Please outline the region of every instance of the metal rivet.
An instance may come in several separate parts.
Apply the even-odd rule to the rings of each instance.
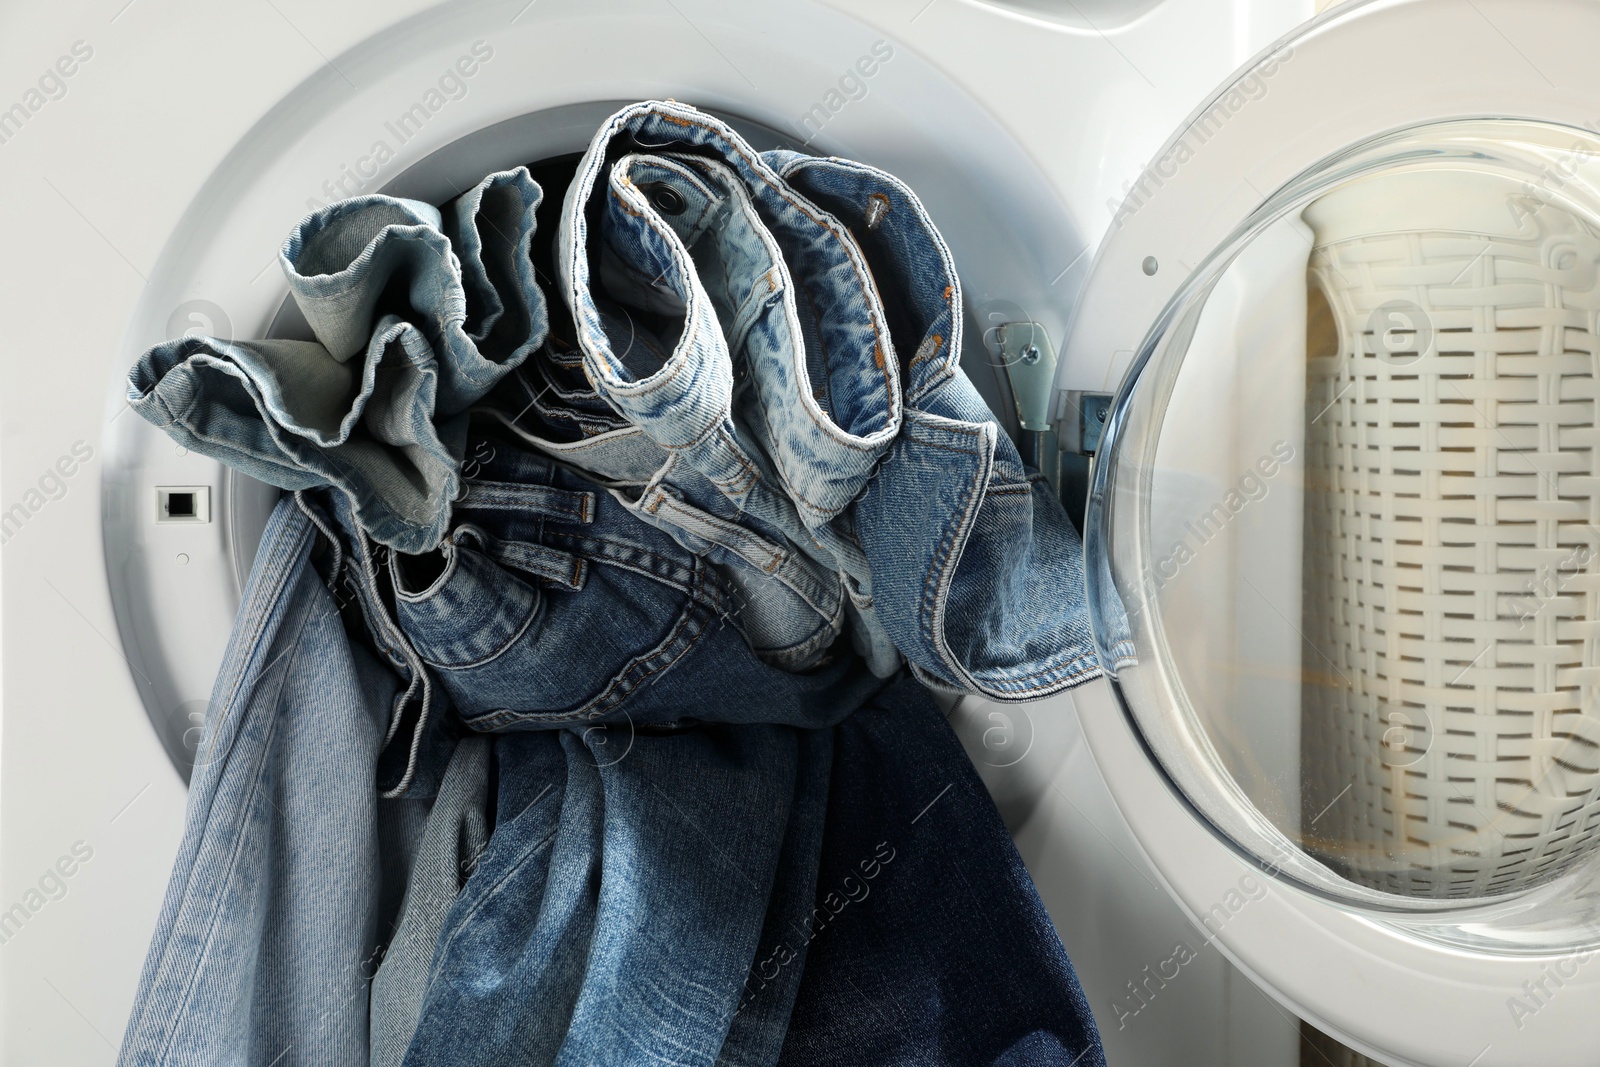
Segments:
[[[663,183],[654,183],[644,187],[651,204],[664,214],[675,215],[681,214],[687,208],[687,203],[682,194],[670,186]]]
[[[1159,261],[1153,256],[1147,256],[1142,263],[1142,269],[1144,274],[1148,276],[1152,276],[1156,274],[1159,268]]]

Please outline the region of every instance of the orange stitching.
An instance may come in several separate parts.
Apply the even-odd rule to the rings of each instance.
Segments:
[[[763,177],[763,182],[777,195],[832,236],[843,246],[845,236],[804,207],[780,185],[769,182]],[[649,111],[650,115],[672,124],[688,128],[699,128],[723,140],[721,133],[704,123],[676,117],[656,111]],[[758,173],[764,168],[770,170],[757,156],[753,158],[731,142],[726,147]],[[872,281],[861,277],[861,272],[853,258],[846,253],[846,257],[851,263],[853,272],[864,288],[876,288]],[[873,326],[875,336],[881,344],[881,335],[874,317],[869,314],[869,319],[874,319]]]

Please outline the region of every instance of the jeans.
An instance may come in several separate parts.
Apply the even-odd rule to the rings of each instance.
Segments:
[[[930,686],[1030,701],[1098,675],[1087,618],[1081,542],[1044,479],[1026,468],[960,369],[961,290],[948,249],[914,194],[895,178],[867,166],[780,152],[758,155],[724,124],[685,105],[651,101],[620,110],[597,133],[567,193],[557,238],[558,269],[590,378],[598,392],[671,457],[650,484],[667,506],[651,513],[685,542],[672,508],[678,502],[752,530],[823,568],[847,594],[856,647],[878,674],[890,674],[901,655]],[[607,299],[630,310],[627,333],[619,332]]]
[[[721,362],[721,340],[734,373],[731,422],[748,442],[748,455],[739,459],[759,469],[754,485],[735,501],[745,519],[757,513],[849,594],[848,613],[856,649],[880,676],[892,675],[901,658],[871,612],[867,558],[845,524],[832,523],[860,491],[900,428],[898,375],[878,342],[888,336],[885,315],[853,241],[824,214],[808,208],[745,164],[746,177],[723,161],[686,153],[626,154],[612,165],[606,209],[600,218],[600,275],[608,292],[622,300],[632,289],[637,309],[661,311],[660,288],[691,292],[706,342],[693,347]],[[659,441],[678,431],[691,397],[620,407]],[[702,471],[721,461],[725,443],[718,441],[706,456],[698,446],[680,453]],[[717,142],[719,152],[737,160],[750,153],[742,142]],[[629,371],[669,370],[623,356]],[[615,382],[601,382],[614,395]]]
[[[290,235],[279,258],[292,294],[318,340],[232,341],[202,337],[165,341],[144,353],[129,374],[128,402],[136,411],[185,446],[285,490],[332,486],[347,497],[362,528],[379,543],[415,553],[436,545],[448,526],[450,503],[457,493],[466,430],[465,411],[542,343],[548,320],[528,252],[541,192],[523,168],[491,175],[443,208],[377,194],[335,203],[308,216]]]
[[[928,695],[914,681],[902,680],[834,729],[833,768],[814,907],[799,928],[764,939],[746,989],[752,1005],[773,994],[769,983],[803,961],[803,972],[778,1067],[836,1067],[853,1063],[878,1067],[1105,1067],[1098,1033],[1075,973],[997,811],[956,737]]]
[[[871,567],[874,612],[920,680],[938,689],[979,692],[1002,701],[1029,701],[1082,683],[1101,674],[1089,625],[1082,544],[1058,498],[1041,475],[1026,467],[959,366],[963,317],[960,282],[949,250],[914,192],[889,174],[853,161],[779,151],[766,154],[766,161],[801,193],[843,221],[858,240],[889,315],[904,395],[903,427],[854,505],[854,529]]]
[[[883,685],[852,656],[832,653],[806,672],[783,672],[752,653],[734,591],[705,560],[636,518],[621,501],[481,419],[473,439],[464,494],[455,506],[456,524],[436,554],[388,557],[398,627],[467,727],[486,732],[614,724],[624,736],[633,728],[697,721],[825,726],[837,721]]]
[[[370,1003],[370,1067],[399,1067],[418,1025],[423,991],[444,920],[488,843],[491,738],[471,736],[459,740],[406,867],[406,889],[395,930],[372,979]]]
[[[373,786],[377,757],[399,682],[363,645],[348,640],[326,583],[309,561],[317,527],[292,497],[283,499],[268,523],[213,694],[191,783],[185,831],[117,1062],[123,1067],[231,1064],[282,1067],[365,1064],[368,1053],[368,982],[375,964],[381,869],[378,847],[378,796]]]
[[[809,294],[796,289],[796,269],[865,271],[858,252],[840,225],[793,202],[745,142],[724,125],[679,104],[641,104],[615,114],[596,135],[567,193],[556,243],[557,270],[590,378],[599,392],[667,457],[640,492],[639,510],[697,551],[738,543],[737,527],[772,547],[719,562],[754,565],[758,581],[763,557],[782,552],[786,565],[830,593],[825,609],[837,604],[854,620],[858,613],[840,577],[836,556],[850,545],[814,545],[794,498],[829,493],[827,474],[815,471],[812,485],[786,485],[763,438],[766,372],[796,376],[795,362],[821,363],[823,346],[869,347],[886,334],[880,308],[837,288]],[[851,627],[859,649],[879,675],[892,674],[897,658],[887,641],[864,640],[860,624]],[[893,436],[897,423],[881,406],[864,408],[860,431],[879,445]],[[680,116],[694,116],[697,146],[711,157],[640,151],[660,139],[687,150]],[[798,588],[795,604],[772,603],[774,629],[794,625],[817,595]],[[867,389],[894,396],[884,378],[877,382],[837,383],[841,390]],[[871,469],[871,453],[861,453],[850,468]]]
[[[1078,544],[1058,503],[1019,459],[958,369],[961,293],[944,242],[907,188],[871,167],[753,150],[725,126],[683,105],[651,102],[619,111],[592,142],[564,203],[554,259],[573,330],[553,331],[536,279],[538,186],[524,168],[493,175],[443,209],[382,196],[359,197],[312,214],[289,238],[282,261],[316,341],[179,340],[149,350],[130,374],[130,403],[183,444],[298,493],[274,512],[212,704],[183,847],[122,1052],[124,1064],[694,1064],[1099,1063],[1098,1043],[1071,970],[982,787],[924,692],[899,677],[902,656],[927,684],[1026,700],[1092,677]]]
[[[562,730],[496,736],[501,822],[444,925],[418,1030],[404,1062],[407,1067],[519,1064],[597,1067],[645,1062],[678,1065],[771,1064],[776,1060],[799,972],[763,1011],[738,1012],[746,975],[763,932],[795,926],[810,905],[821,835],[832,740],[830,732],[772,725],[706,726],[677,732],[638,735],[625,752],[612,749],[599,731]]]

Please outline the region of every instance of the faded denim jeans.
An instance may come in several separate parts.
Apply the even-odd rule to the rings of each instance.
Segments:
[[[375,1052],[396,1063],[393,1038],[412,1029],[404,1063],[627,1063],[644,1048],[679,1063],[771,1063],[776,1057],[794,988],[747,1015],[736,1012],[757,937],[773,925],[797,923],[809,906],[821,831],[832,727],[884,685],[848,652],[800,673],[780,671],[755,655],[730,613],[729,590],[706,562],[633,515],[621,501],[535,451],[493,419],[478,419],[454,527],[436,553],[388,558],[396,627],[468,728],[493,733],[499,789],[495,830],[444,923],[429,969],[414,950],[384,959],[382,1029],[374,1029]],[[435,869],[416,892],[430,909],[424,929],[436,929],[445,876]],[[421,943],[404,921],[393,952]]]
[[[1081,542],[1046,481],[1026,467],[960,369],[961,289],[948,248],[913,193],[891,176],[865,165],[780,152],[758,155],[726,125],[686,105],[651,101],[624,109],[601,127],[567,193],[557,240],[558,269],[594,388],[671,457],[639,495],[641,510],[690,545],[675,509],[686,505],[740,525],[826,569],[848,596],[857,648],[880,674],[890,673],[901,655],[927,684],[1009,700],[1034,700],[1099,675],[1087,617]],[[624,333],[607,301],[631,309]]]
[[[639,519],[626,504],[486,419],[476,419],[463,494],[455,506],[456,524],[436,552],[418,556],[389,554],[396,625],[468,728],[489,732],[614,724],[620,727],[677,726],[685,722],[772,723],[813,727],[832,725],[883,685],[854,657],[839,649],[805,672],[781,671],[752,652],[734,589],[706,560]]]
[[[801,973],[797,967],[758,1009],[739,1011],[757,942],[782,928],[796,928],[810,907],[821,840],[832,741],[831,732],[772,725],[707,725],[675,732],[637,733],[624,750],[598,729],[505,734],[495,738],[501,821],[444,925],[407,1067],[520,1064],[595,1067],[644,1063],[738,1066],[775,1063]]]
[[[1059,499],[1042,476],[1027,467],[959,366],[963,319],[960,283],[951,253],[918,198],[904,183],[876,168],[847,160],[773,151],[765,158],[795,188],[844,222],[857,237],[885,306],[893,308],[891,331],[904,395],[904,424],[852,508],[853,527],[871,566],[875,613],[921,681],[946,691],[977,691],[997,700],[1030,701],[1100,676],[1089,620],[1082,544]]]
[[[374,194],[339,202],[311,214],[290,234],[279,256],[291,292],[318,340],[231,341],[204,337],[167,341],[146,351],[128,375],[128,400],[133,409],[184,446],[288,491],[331,486],[346,496],[362,528],[379,543],[413,553],[435,546],[447,528],[465,446],[465,411],[543,342],[547,324],[546,306],[527,253],[541,192],[523,167],[489,176],[441,210],[424,203]]]
[[[368,983],[376,966],[381,877],[376,766],[391,706],[401,686],[396,676],[360,644],[349,641],[328,585],[309,560],[317,526],[293,498],[285,497],[268,523],[213,694],[190,787],[185,830],[117,1062],[123,1067],[194,1067],[224,1064],[257,1067],[322,1067],[367,1063]]]

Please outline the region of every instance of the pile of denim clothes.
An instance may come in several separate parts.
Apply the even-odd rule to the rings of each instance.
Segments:
[[[1101,1043],[1071,966],[990,799],[927,689],[1031,700],[1095,677],[1078,538],[1049,486],[1025,466],[958,366],[963,298],[949,251],[911,189],[872,166],[784,151],[758,153],[721,121],[677,102],[627,106],[602,125],[582,159],[494,173],[443,207],[373,194],[317,210],[287,238],[280,263],[315,341],[184,338],[150,348],[129,374],[130,405],[182,445],[287,491],[268,523],[209,708],[180,850],[118,1062],[132,1065],[763,1065],[1102,1065]]]

